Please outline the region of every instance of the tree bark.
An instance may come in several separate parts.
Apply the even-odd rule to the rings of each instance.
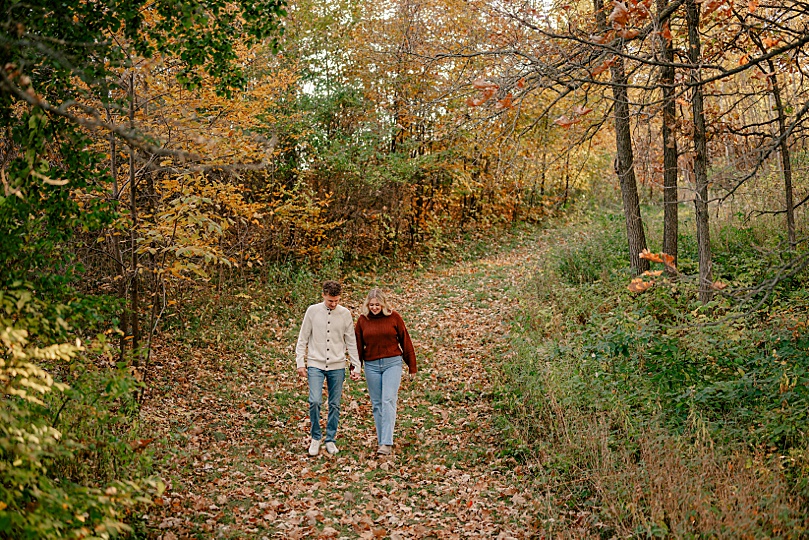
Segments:
[[[687,21],[689,45],[689,60],[692,65],[690,77],[694,131],[694,151],[695,203],[696,232],[698,248],[699,268],[699,300],[703,303],[709,302],[713,297],[712,260],[709,227],[708,200],[708,184],[707,171],[708,167],[707,142],[700,63],[701,59],[701,46],[699,32],[699,6],[695,0],[686,0]]]
[[[649,261],[640,257],[640,253],[647,248],[640,207],[634,165],[634,155],[632,145],[630,121],[630,112],[627,85],[628,81],[622,57],[616,56],[610,68],[611,74],[611,83],[614,100],[614,109],[616,144],[615,170],[620,182],[625,219],[631,270],[635,276],[649,269]],[[607,23],[602,0],[593,0],[599,30],[603,32],[607,31]]]
[[[789,246],[792,251],[796,248],[796,236],[794,216],[794,194],[793,190],[790,149],[787,138],[786,118],[781,93],[781,87],[777,77],[777,73],[775,64],[771,58],[767,60],[769,70],[768,76],[775,107],[779,129],[778,133],[779,139],[779,152],[781,156],[785,191],[785,209],[787,221],[787,229]],[[767,53],[767,49],[756,32],[750,30],[749,34],[752,40],[763,54]]]
[[[678,255],[678,169],[677,162],[678,152],[676,136],[674,129],[676,118],[675,87],[675,70],[672,65],[661,66],[660,83],[662,88],[663,102],[662,136],[663,142],[663,195],[664,213],[663,236],[663,252],[674,257],[674,265],[676,268]],[[670,41],[661,35],[660,39],[663,61],[667,64],[673,64],[674,60],[674,50]],[[658,13],[663,12],[668,4],[669,0],[657,0]],[[675,270],[667,266],[665,271],[669,274],[675,274]],[[669,20],[661,21],[661,25]]]
[[[772,92],[775,102],[776,109],[778,117],[779,133],[779,148],[782,161],[785,195],[788,241],[791,250],[795,250],[797,241],[795,227],[791,161],[790,151],[786,134],[786,117],[782,100],[779,82],[777,76],[774,64],[772,60],[768,60],[771,77]]]
[[[119,237],[114,231],[110,233],[112,255],[118,266],[117,270],[119,279],[118,288],[118,293],[120,298],[125,301],[127,294],[127,270],[123,258]],[[110,146],[110,169],[112,180],[112,186],[111,197],[114,201],[118,201],[120,196],[118,181],[118,177],[117,142],[115,134],[111,132],[109,136]],[[122,363],[125,359],[125,355],[128,332],[128,326],[127,322],[128,316],[127,311],[128,307],[122,307],[121,320],[120,352],[119,359]],[[114,122],[110,109],[107,108],[106,112],[110,125]]]
[[[131,263],[130,322],[132,341],[133,359],[134,365],[138,366],[139,328],[138,314],[139,308],[138,271],[137,249],[137,228],[138,224],[135,164],[135,147],[130,143],[129,148],[129,177],[131,225],[130,235],[131,247]],[[134,73],[130,73],[129,84],[129,129],[134,131],[134,114],[135,104]]]

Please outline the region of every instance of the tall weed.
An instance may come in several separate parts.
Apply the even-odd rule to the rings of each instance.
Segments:
[[[542,511],[542,526],[557,537],[611,536],[680,537],[799,537],[809,533],[806,448],[809,443],[809,333],[806,328],[805,278],[776,288],[771,301],[752,314],[727,298],[719,297],[706,307],[698,304],[693,280],[663,281],[642,295],[632,296],[626,289],[628,270],[623,266],[622,221],[614,218],[594,218],[565,233],[566,241],[555,242],[547,261],[522,297],[522,311],[514,320],[513,342],[518,354],[502,368],[497,397],[506,442],[502,451],[524,461],[554,488],[554,503]],[[715,238],[717,269],[747,284],[767,275],[767,265],[753,241],[767,233],[729,228]],[[680,269],[697,266],[689,247],[694,240],[687,235],[680,252]]]

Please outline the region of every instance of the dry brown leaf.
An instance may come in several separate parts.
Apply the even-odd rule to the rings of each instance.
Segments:
[[[629,20],[629,12],[626,6],[623,2],[615,2],[613,10],[609,15],[608,20],[614,30],[620,30],[628,24]]]

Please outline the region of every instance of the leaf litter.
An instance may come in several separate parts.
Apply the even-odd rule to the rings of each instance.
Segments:
[[[151,537],[166,540],[189,538],[328,538],[450,539],[473,538],[520,539],[540,537],[536,516],[544,494],[513,458],[501,456],[497,429],[493,424],[490,375],[507,351],[508,319],[518,286],[533,269],[540,251],[528,238],[520,246],[483,258],[413,275],[358,278],[344,296],[344,303],[356,313],[366,288],[378,285],[391,292],[394,307],[403,315],[413,338],[421,371],[413,382],[404,375],[399,398],[394,455],[377,457],[374,425],[365,383],[345,380],[337,454],[308,457],[308,420],[306,384],[295,375],[294,344],[298,321],[279,328],[276,320],[260,323],[229,340],[189,347],[163,339],[154,349],[155,376],[141,415],[149,437],[155,438],[153,449],[156,470],[170,486],[144,518]]]

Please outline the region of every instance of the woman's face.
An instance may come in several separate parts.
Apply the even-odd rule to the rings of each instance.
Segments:
[[[382,306],[378,299],[374,298],[370,298],[368,302],[368,309],[372,314],[377,315],[381,312]]]

